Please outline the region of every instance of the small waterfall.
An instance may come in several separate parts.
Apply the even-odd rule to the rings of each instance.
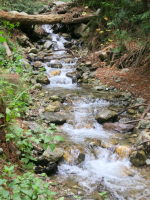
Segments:
[[[59,35],[54,33],[51,25],[44,25],[43,27],[45,31],[49,34],[53,43],[54,49],[53,56],[55,57],[50,62],[46,63],[45,64],[46,71],[48,75],[50,81],[50,85],[47,87],[58,88],[63,88],[72,89],[77,87],[77,84],[73,82],[72,78],[68,77],[67,74],[68,73],[76,72],[75,71],[75,67],[77,60],[77,58],[72,58],[71,61],[66,59],[68,55],[70,56],[72,56],[66,53],[64,44],[68,41],[66,40],[65,40],[63,36],[59,36]],[[54,64],[56,65],[58,64],[62,66],[60,69],[55,68]],[[55,73],[56,72],[55,76],[53,73],[53,72]],[[58,75],[57,73],[58,71]]]

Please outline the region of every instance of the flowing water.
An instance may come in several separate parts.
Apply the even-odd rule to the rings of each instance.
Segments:
[[[113,152],[111,148],[93,147],[95,148],[96,156],[95,156],[89,151],[90,147],[88,147],[88,141],[95,139],[111,144],[112,139],[120,140],[122,136],[105,130],[103,128],[95,119],[96,112],[104,107],[108,107],[110,104],[109,102],[101,99],[96,98],[89,94],[89,90],[88,89],[87,94],[85,88],[78,87],[76,83],[73,82],[71,78],[67,77],[66,74],[70,72],[74,72],[76,66],[77,58],[73,58],[68,61],[65,57],[69,55],[65,50],[64,44],[67,42],[63,37],[58,34],[54,34],[52,27],[49,25],[45,25],[44,28],[51,37],[51,39],[54,44],[54,54],[53,52],[54,59],[49,62],[45,63],[45,67],[50,80],[50,83],[47,88],[57,94],[57,90],[61,90],[62,93],[66,93],[66,90],[69,95],[74,89],[74,91],[79,91],[80,95],[72,97],[71,107],[70,112],[70,120],[60,128],[65,133],[69,140],[81,145],[85,148],[86,155],[85,156],[85,160],[79,164],[73,164],[61,163],[59,166],[58,176],[65,180],[70,178],[76,180],[79,185],[84,188],[85,192],[89,193],[93,191],[101,184],[109,191],[113,194],[113,199],[126,200],[146,200],[150,199],[150,182],[148,178],[150,174],[149,170],[141,169],[137,169],[131,166],[131,164],[128,158],[120,158]],[[53,64],[60,64],[63,66],[58,70],[60,70],[59,74],[55,76],[50,76],[51,72],[56,70]],[[90,92],[92,95],[92,90]]]

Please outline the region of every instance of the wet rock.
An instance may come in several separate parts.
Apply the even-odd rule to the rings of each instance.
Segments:
[[[142,150],[136,150],[138,151],[133,151],[130,156],[130,160],[133,165],[137,167],[138,167],[142,166],[146,164],[146,158],[147,160],[145,152]]]
[[[52,103],[45,108],[45,111],[50,112],[56,112],[60,111],[61,104],[59,103],[61,102],[56,101]]]
[[[37,83],[45,84],[45,85],[50,83],[50,81],[47,76],[48,75],[43,74],[39,74],[41,75],[38,75],[36,79]]]
[[[128,146],[117,146],[115,150],[115,153],[121,158],[128,158],[131,153],[131,148]]]
[[[58,69],[62,68],[62,64],[60,63],[51,63],[47,66],[53,68],[60,68]]]
[[[66,162],[70,164],[79,164],[85,160],[85,155],[84,148],[83,148],[79,145],[70,145],[70,146],[65,148],[64,152],[63,157]]]
[[[108,130],[113,130],[121,133],[125,133],[128,132],[133,131],[134,127],[135,126],[131,124],[119,123],[121,122],[116,122],[114,123],[105,123],[104,122],[103,127]]]
[[[113,121],[117,120],[117,116],[118,118],[117,114],[118,113],[107,108],[102,108],[101,111],[98,112],[96,116],[96,120],[100,123],[108,122],[109,121],[113,122]]]
[[[46,49],[50,49],[52,47],[53,43],[50,41],[46,41],[44,45],[45,50]]]
[[[57,76],[61,74],[61,71],[60,70],[56,70],[51,72],[50,71],[50,76]]]
[[[47,123],[53,123],[57,125],[61,125],[65,123],[66,123],[67,119],[69,118],[67,114],[61,113],[60,112],[54,113],[48,112],[44,112],[41,116],[41,117],[44,121],[45,119]]]

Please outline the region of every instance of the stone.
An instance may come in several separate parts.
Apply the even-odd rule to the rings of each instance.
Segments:
[[[57,70],[50,72],[50,75],[53,76],[57,76],[61,74],[61,71],[60,70]]]
[[[3,153],[3,149],[1,147],[0,149],[0,155],[4,154]]]
[[[128,158],[131,152],[131,150],[129,146],[117,146],[115,150],[115,152],[121,159],[124,158]]]
[[[141,119],[138,125],[139,128],[142,129],[150,129],[150,120],[143,119],[142,121]]]
[[[108,130],[113,130],[121,133],[125,133],[128,132],[133,131],[134,127],[135,126],[131,124],[119,123],[121,122],[117,122],[113,123],[105,123],[103,124],[103,128],[107,129]]]
[[[99,85],[101,86],[95,86],[94,89],[98,91],[106,90],[107,86],[103,85]]]
[[[136,150],[138,151],[133,151],[130,156],[130,160],[133,165],[137,167],[138,167],[142,166],[146,164],[146,158],[147,160],[145,152],[142,150]]]
[[[50,41],[46,41],[44,44],[44,48],[46,49],[50,49],[52,47],[53,43]]]
[[[28,53],[30,53],[37,54],[38,52],[39,51],[35,48],[31,48]]]
[[[83,146],[77,145],[70,145],[70,146],[65,148],[64,152],[63,157],[66,162],[70,164],[79,164],[85,160],[85,155],[84,148],[81,147]]]
[[[45,119],[47,123],[53,123],[57,125],[63,125],[65,122],[66,124],[66,122],[69,117],[67,114],[61,113],[60,112],[54,113],[49,112],[46,112],[42,113],[41,117],[44,121]]]
[[[100,123],[108,122],[109,121],[113,122],[113,121],[117,120],[118,115],[116,114],[118,113],[107,108],[103,108],[97,113],[96,118],[96,120]]]
[[[42,68],[43,67],[43,63],[41,61],[37,61],[33,63],[33,66],[36,68]]]
[[[57,147],[52,151],[50,148],[49,146],[44,152],[42,156],[42,160],[43,158],[51,162],[56,162],[60,160],[61,159],[62,159],[64,151],[64,149],[62,148],[57,148]]]
[[[150,165],[150,159],[147,159],[146,161],[146,165]]]
[[[36,89],[41,90],[42,89],[42,85],[39,83],[35,84],[33,87],[33,89]]]
[[[65,33],[63,33],[62,36],[63,37],[66,39],[70,39],[71,37],[69,34]]]
[[[48,67],[55,68],[60,68],[58,69],[62,68],[62,64],[58,63],[50,63],[49,62]]]
[[[45,85],[50,83],[50,81],[47,76],[46,74],[41,74],[37,76],[36,81],[38,83],[45,84]]]
[[[148,130],[144,130],[140,132],[138,138],[137,139],[137,143],[140,144],[147,142],[150,142],[150,131]]]
[[[53,101],[60,101],[60,97],[55,95],[54,95],[49,98],[49,99]]]
[[[60,105],[61,107],[60,102],[56,101],[54,102],[53,102],[45,108],[45,111],[52,112],[56,112],[60,111]]]

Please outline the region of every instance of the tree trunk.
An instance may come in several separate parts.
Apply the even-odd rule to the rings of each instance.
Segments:
[[[5,131],[6,117],[6,108],[2,98],[0,96],[0,142],[4,142],[5,140]]]
[[[74,18],[66,14],[58,14],[40,15],[35,15],[21,14],[15,11],[16,12],[10,12],[0,11],[0,19],[5,20],[12,22],[17,22],[25,24],[51,24],[62,23],[66,24],[71,23],[75,23],[88,22],[91,18],[95,17],[95,15],[91,15],[83,16],[76,18]]]

